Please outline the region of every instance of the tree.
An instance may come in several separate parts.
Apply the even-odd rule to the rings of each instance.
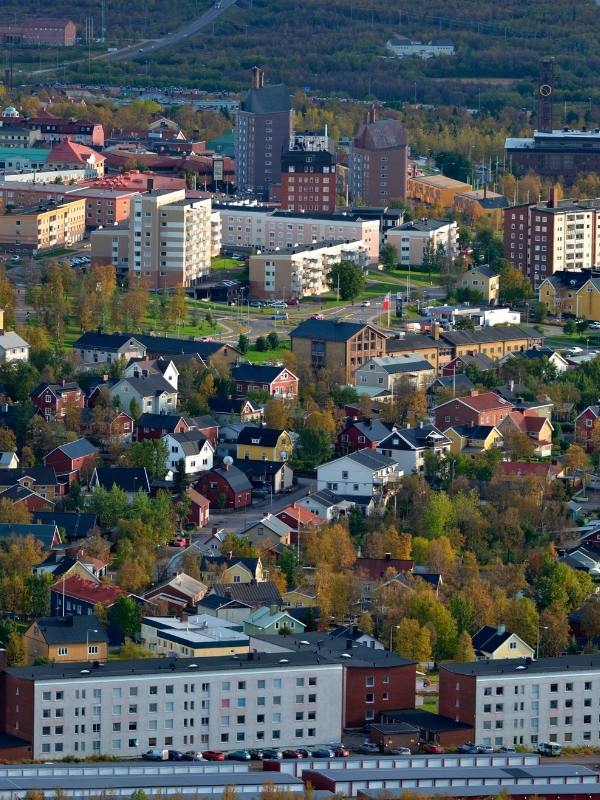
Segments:
[[[454,151],[440,151],[435,156],[436,163],[444,175],[459,181],[466,182],[471,182],[473,167],[472,163],[464,156],[460,152]]]
[[[249,337],[245,334],[240,334],[238,339],[238,343],[237,347],[241,354],[245,355],[248,351],[250,344]]]
[[[142,412],[139,401],[134,396],[130,402],[129,408],[129,412],[132,418],[137,422]]]
[[[464,629],[459,636],[457,642],[456,650],[454,656],[454,660],[461,663],[475,661],[475,652],[472,643],[471,635]]]
[[[259,336],[256,340],[255,347],[258,352],[265,352],[268,348],[267,339],[263,336]]]
[[[563,460],[563,465],[566,471],[571,472],[585,469],[588,465],[589,461],[587,456],[582,447],[576,444],[570,445],[565,454]]]
[[[585,602],[581,611],[581,628],[586,637],[589,642],[596,639],[600,636],[600,599],[596,594]]]
[[[314,469],[321,464],[325,463],[330,458],[332,447],[330,435],[325,430],[309,427],[311,428],[305,428],[300,432],[299,445],[300,457],[304,466],[310,469]]]
[[[432,660],[431,637],[429,627],[423,626],[417,619],[404,617],[400,622],[393,630],[392,638],[395,652],[401,656],[419,662],[429,662]]]
[[[499,285],[500,301],[512,303],[526,299],[532,296],[531,284],[529,280],[521,271],[514,267],[510,266],[500,272]]]
[[[126,457],[127,465],[131,467],[145,467],[151,481],[164,478],[167,468],[167,463],[169,454],[166,442],[162,439],[146,439],[132,445],[126,453]]]
[[[124,660],[132,660],[155,657],[155,654],[147,648],[142,645],[135,643],[130,637],[126,637],[119,651],[119,657]],[[132,795],[133,799],[133,794],[138,794],[135,791]],[[145,793],[141,793],[145,796]]]
[[[233,557],[248,557],[253,558],[257,557],[258,552],[250,540],[247,536],[239,536],[230,532],[224,538],[221,545],[221,554],[227,554],[231,553]]]
[[[140,629],[141,613],[138,605],[132,598],[121,596],[109,610],[108,615],[109,620],[117,627],[123,636],[133,639]]]
[[[505,449],[511,456],[514,460],[531,458],[534,454],[535,446],[534,442],[527,434],[515,429],[510,431],[503,437]]]
[[[448,532],[453,527],[454,521],[454,511],[452,501],[444,491],[430,494],[426,501],[422,511],[422,527],[426,536],[431,539],[439,537]]]
[[[348,261],[341,261],[337,264],[333,265],[328,276],[329,285],[336,291],[339,289],[339,295],[340,299],[354,301],[364,289],[366,283],[366,279],[364,274],[360,267],[353,263]]]
[[[264,414],[267,427],[279,430],[287,430],[291,428],[292,424],[292,410],[289,402],[281,399],[272,398],[265,404]]]
[[[408,378],[403,377],[393,383],[392,402],[384,404],[379,415],[383,421],[395,423],[398,427],[404,427],[408,424],[413,426],[427,417],[427,403],[424,389],[416,388]]]
[[[138,594],[150,584],[152,580],[152,576],[148,573],[142,560],[132,554],[132,557],[128,558],[122,562],[117,572],[117,582],[125,591]]]
[[[380,249],[380,260],[386,270],[391,271],[398,263],[398,253],[396,247],[386,242]]]
[[[563,329],[563,333],[567,335],[573,335],[576,331],[576,322],[572,319],[568,319],[564,322]]]
[[[23,636],[13,633],[9,637],[6,643],[6,657],[8,666],[21,666],[25,664],[26,656],[25,641]]]
[[[271,331],[267,336],[268,347],[273,350],[277,349],[280,345],[280,340],[278,335],[275,331]]]
[[[540,656],[548,657],[555,656],[565,652],[568,646],[570,638],[570,633],[568,615],[564,606],[559,603],[555,603],[544,610],[541,615],[540,622],[540,645],[539,652]]]

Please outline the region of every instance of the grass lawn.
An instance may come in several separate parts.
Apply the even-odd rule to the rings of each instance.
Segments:
[[[426,287],[433,285],[439,285],[439,273],[432,272],[431,274],[415,269],[410,269],[410,283],[416,285]],[[376,273],[385,276],[386,281],[387,279],[397,281],[402,286],[406,286],[406,280],[409,275],[409,271],[404,269],[400,269],[387,273]]]
[[[591,348],[595,348],[600,346],[600,333],[590,331],[582,334],[566,334],[562,333],[554,335],[550,335],[545,338],[545,344],[552,348],[566,348],[576,346],[586,349],[586,339],[587,345]]]
[[[211,261],[211,271],[242,269],[244,268],[244,262],[239,260],[224,256],[216,256]]]
[[[417,708],[420,710],[425,711],[436,714],[438,713],[438,695],[428,696],[424,703]]]
[[[290,352],[289,340],[280,342],[279,348],[273,350],[269,350],[262,352],[257,351],[253,344],[245,355],[245,358],[252,363],[262,363],[272,361],[281,361],[285,352]]]

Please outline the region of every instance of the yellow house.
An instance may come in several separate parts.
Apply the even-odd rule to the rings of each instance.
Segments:
[[[278,429],[245,427],[240,433],[237,442],[237,455],[238,459],[278,462],[282,462],[290,460],[293,448],[291,437],[287,431]]]
[[[491,626],[486,625],[480,628],[472,637],[472,644],[478,659],[493,659],[532,658],[534,654],[534,649],[516,634],[506,629],[505,625]]]
[[[219,581],[226,584],[239,583],[261,582],[265,579],[262,565],[260,558],[244,558],[240,557],[224,570]]]
[[[473,457],[493,447],[501,447],[503,442],[502,435],[495,426],[489,425],[470,426],[471,425],[456,425],[445,430],[444,433],[451,441],[451,452],[456,455],[465,455]]]
[[[314,607],[316,604],[316,594],[310,589],[301,589],[298,588],[282,593],[282,599],[285,607],[294,608],[303,608]]]
[[[540,285],[538,292],[539,302],[545,303],[551,314],[571,314],[578,318],[590,320],[600,320],[600,277],[592,276],[590,270],[582,270],[581,272],[569,271],[560,271],[545,279]]]
[[[458,280],[458,288],[467,288],[478,292],[482,294],[485,302],[492,305],[497,303],[499,298],[499,275],[487,265],[473,265],[469,270],[463,273]]]
[[[105,630],[95,615],[83,615],[79,616],[51,617],[40,618],[32,623],[24,634],[26,654],[29,663],[41,658],[54,662],[103,661],[108,658],[108,638]]]

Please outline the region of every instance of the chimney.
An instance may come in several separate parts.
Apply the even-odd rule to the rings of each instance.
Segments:
[[[509,384],[510,388],[510,392],[513,393],[514,391],[514,379],[511,379]]]
[[[486,199],[487,197],[487,183],[485,183],[483,189],[483,198]]]
[[[559,190],[557,185],[552,187],[550,193],[550,197],[548,203],[548,208],[554,208],[558,207],[559,201]]]
[[[183,609],[180,613],[180,621],[183,622],[187,622],[188,620],[188,613],[184,610]]]
[[[391,561],[391,554],[390,552],[386,552],[384,556],[384,560],[387,561]]]
[[[264,72],[258,67],[256,66],[252,68],[252,89],[259,89],[264,87]]]
[[[440,334],[440,327],[438,322],[434,321],[432,325],[432,335],[435,341],[439,340]]]
[[[216,536],[218,532],[219,529],[217,525],[213,525],[212,528],[212,536]]]
[[[498,635],[502,635],[506,632],[506,628],[504,624],[499,624],[497,627],[497,633]]]
[[[228,561],[232,560],[233,556],[233,554],[232,550],[229,550],[227,553],[227,559]]]
[[[148,193],[152,193],[152,192],[154,188],[154,179],[152,178],[148,178],[147,181],[147,189]]]
[[[376,120],[376,111],[375,106],[376,105],[372,104],[371,105],[367,111],[366,116],[366,120],[367,124],[371,124],[375,122]]]
[[[423,427],[423,421],[419,421],[418,426],[421,430]]]
[[[469,396],[472,397],[474,397],[478,396],[479,393],[477,389],[471,389],[469,392]]]

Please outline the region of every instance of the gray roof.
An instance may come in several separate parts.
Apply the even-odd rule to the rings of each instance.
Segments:
[[[383,455],[372,449],[365,448],[348,455],[346,458],[348,458],[360,465],[365,466],[371,469],[376,470],[395,465],[397,463],[395,459]]]
[[[370,419],[350,422],[346,429],[354,427],[358,432],[364,436],[370,441],[380,441],[389,435],[391,428],[391,423],[387,424],[376,418],[373,419]]]
[[[82,437],[72,442],[60,445],[56,448],[62,452],[68,457],[73,460],[97,453],[97,448],[85,438]]]
[[[283,372],[290,372],[282,365],[277,366],[264,364],[243,363],[231,368],[231,375],[233,380],[250,381],[261,383],[270,383],[277,379]]]
[[[289,111],[292,109],[292,100],[289,88],[283,84],[274,84],[265,86],[258,88],[252,88],[247,92],[246,96],[240,105],[240,110],[255,114],[266,114]]]
[[[463,373],[457,373],[453,376],[438,376],[432,383],[428,391],[445,388],[452,389],[454,388],[460,391],[467,391],[475,388],[475,384]]]
[[[267,428],[260,428],[252,426],[246,426],[240,431],[237,442],[239,444],[253,445],[265,447],[275,447],[280,437],[284,431],[279,429]]]
[[[228,468],[222,467],[214,467],[208,474],[214,473],[223,478],[234,492],[240,492],[252,490],[252,484],[244,472],[234,465],[230,465]]]
[[[168,436],[172,439],[177,442],[186,456],[191,456],[199,454],[207,440],[199,430],[191,430],[180,433],[169,433]]]
[[[147,376],[133,377],[123,378],[113,389],[118,387],[123,382],[127,382],[141,397],[156,396],[164,393],[171,394],[176,394],[176,389],[164,378],[162,374],[155,373]]]
[[[317,320],[312,318],[302,321],[290,334],[290,338],[307,338],[328,341],[346,341],[368,326],[364,323],[358,323],[346,322],[334,319],[330,320]]]
[[[108,642],[108,636],[96,615],[87,615],[56,617],[43,617],[35,620],[48,644],[76,644],[84,642],[89,638],[89,643]]]
[[[391,119],[380,119],[373,122],[363,123],[358,132],[354,140],[354,146],[371,150],[385,150],[407,146],[407,139],[406,130],[403,124],[399,120]]]
[[[369,373],[370,369],[368,365],[373,364],[388,374],[393,374],[405,372],[425,371],[429,371],[434,369],[430,362],[423,358],[422,354],[416,353],[404,353],[398,357],[389,356],[377,357],[371,359],[361,366],[358,371]],[[360,390],[361,387],[356,387]]]
[[[280,537],[288,536],[291,530],[289,526],[277,517],[270,514],[244,528],[241,533],[242,536],[247,535],[254,529],[260,526],[268,528],[276,535]]]
[[[115,485],[127,492],[132,492],[143,491],[150,494],[150,484],[146,469],[142,467],[99,467],[93,472],[98,484],[108,491]]]
[[[466,330],[460,331],[443,331],[439,334],[445,341],[454,345],[458,345],[499,341],[509,341],[517,339],[543,339],[543,334],[538,331],[534,328],[526,326],[496,326],[479,330],[470,331]]]
[[[572,673],[579,671],[600,670],[600,653],[580,655],[571,655],[534,659],[503,659],[463,663],[444,663],[443,668],[456,674],[471,675],[482,677],[501,675],[514,677],[525,674],[547,674]]]
[[[494,653],[500,645],[504,643],[512,636],[512,632],[507,630],[504,626],[498,628],[494,626],[484,625],[472,635],[472,642],[474,649],[486,653]]]
[[[415,427],[399,429],[390,433],[386,438],[380,441],[379,446],[381,448],[396,450],[414,450],[431,446],[432,443],[438,444],[451,445],[450,440],[438,429],[433,425],[424,425]]]
[[[254,608],[263,605],[273,605],[282,606],[282,600],[279,592],[275,584],[270,581],[264,581],[253,583],[239,583],[225,584],[215,583],[212,588],[212,592],[222,597],[228,597],[233,600],[246,604]]]
[[[480,265],[472,265],[467,272],[460,277],[463,277],[471,272],[475,272],[483,275],[489,278],[498,276],[498,272],[485,263]]]
[[[484,439],[493,431],[495,426],[491,425],[478,425],[472,426],[468,424],[456,424],[448,427],[446,430],[453,430],[461,436],[470,439]]]
[[[15,523],[0,523],[0,538],[21,537],[31,536],[42,543],[46,549],[51,547],[56,531],[56,526],[52,524],[37,524]]]
[[[29,348],[29,344],[20,336],[14,332],[8,332],[0,335],[0,348],[6,350],[16,348]]]
[[[74,349],[87,350],[99,350],[107,352],[116,352],[129,342],[138,347],[142,344],[139,339],[130,334],[113,334],[86,332],[74,342],[72,346]]]
[[[335,494],[328,489],[321,489],[306,496],[311,500],[325,508],[330,508],[342,502],[345,502],[343,498]]]
[[[411,232],[432,232],[449,225],[449,220],[430,218],[421,218],[419,219],[411,220],[398,226],[397,230]]]

